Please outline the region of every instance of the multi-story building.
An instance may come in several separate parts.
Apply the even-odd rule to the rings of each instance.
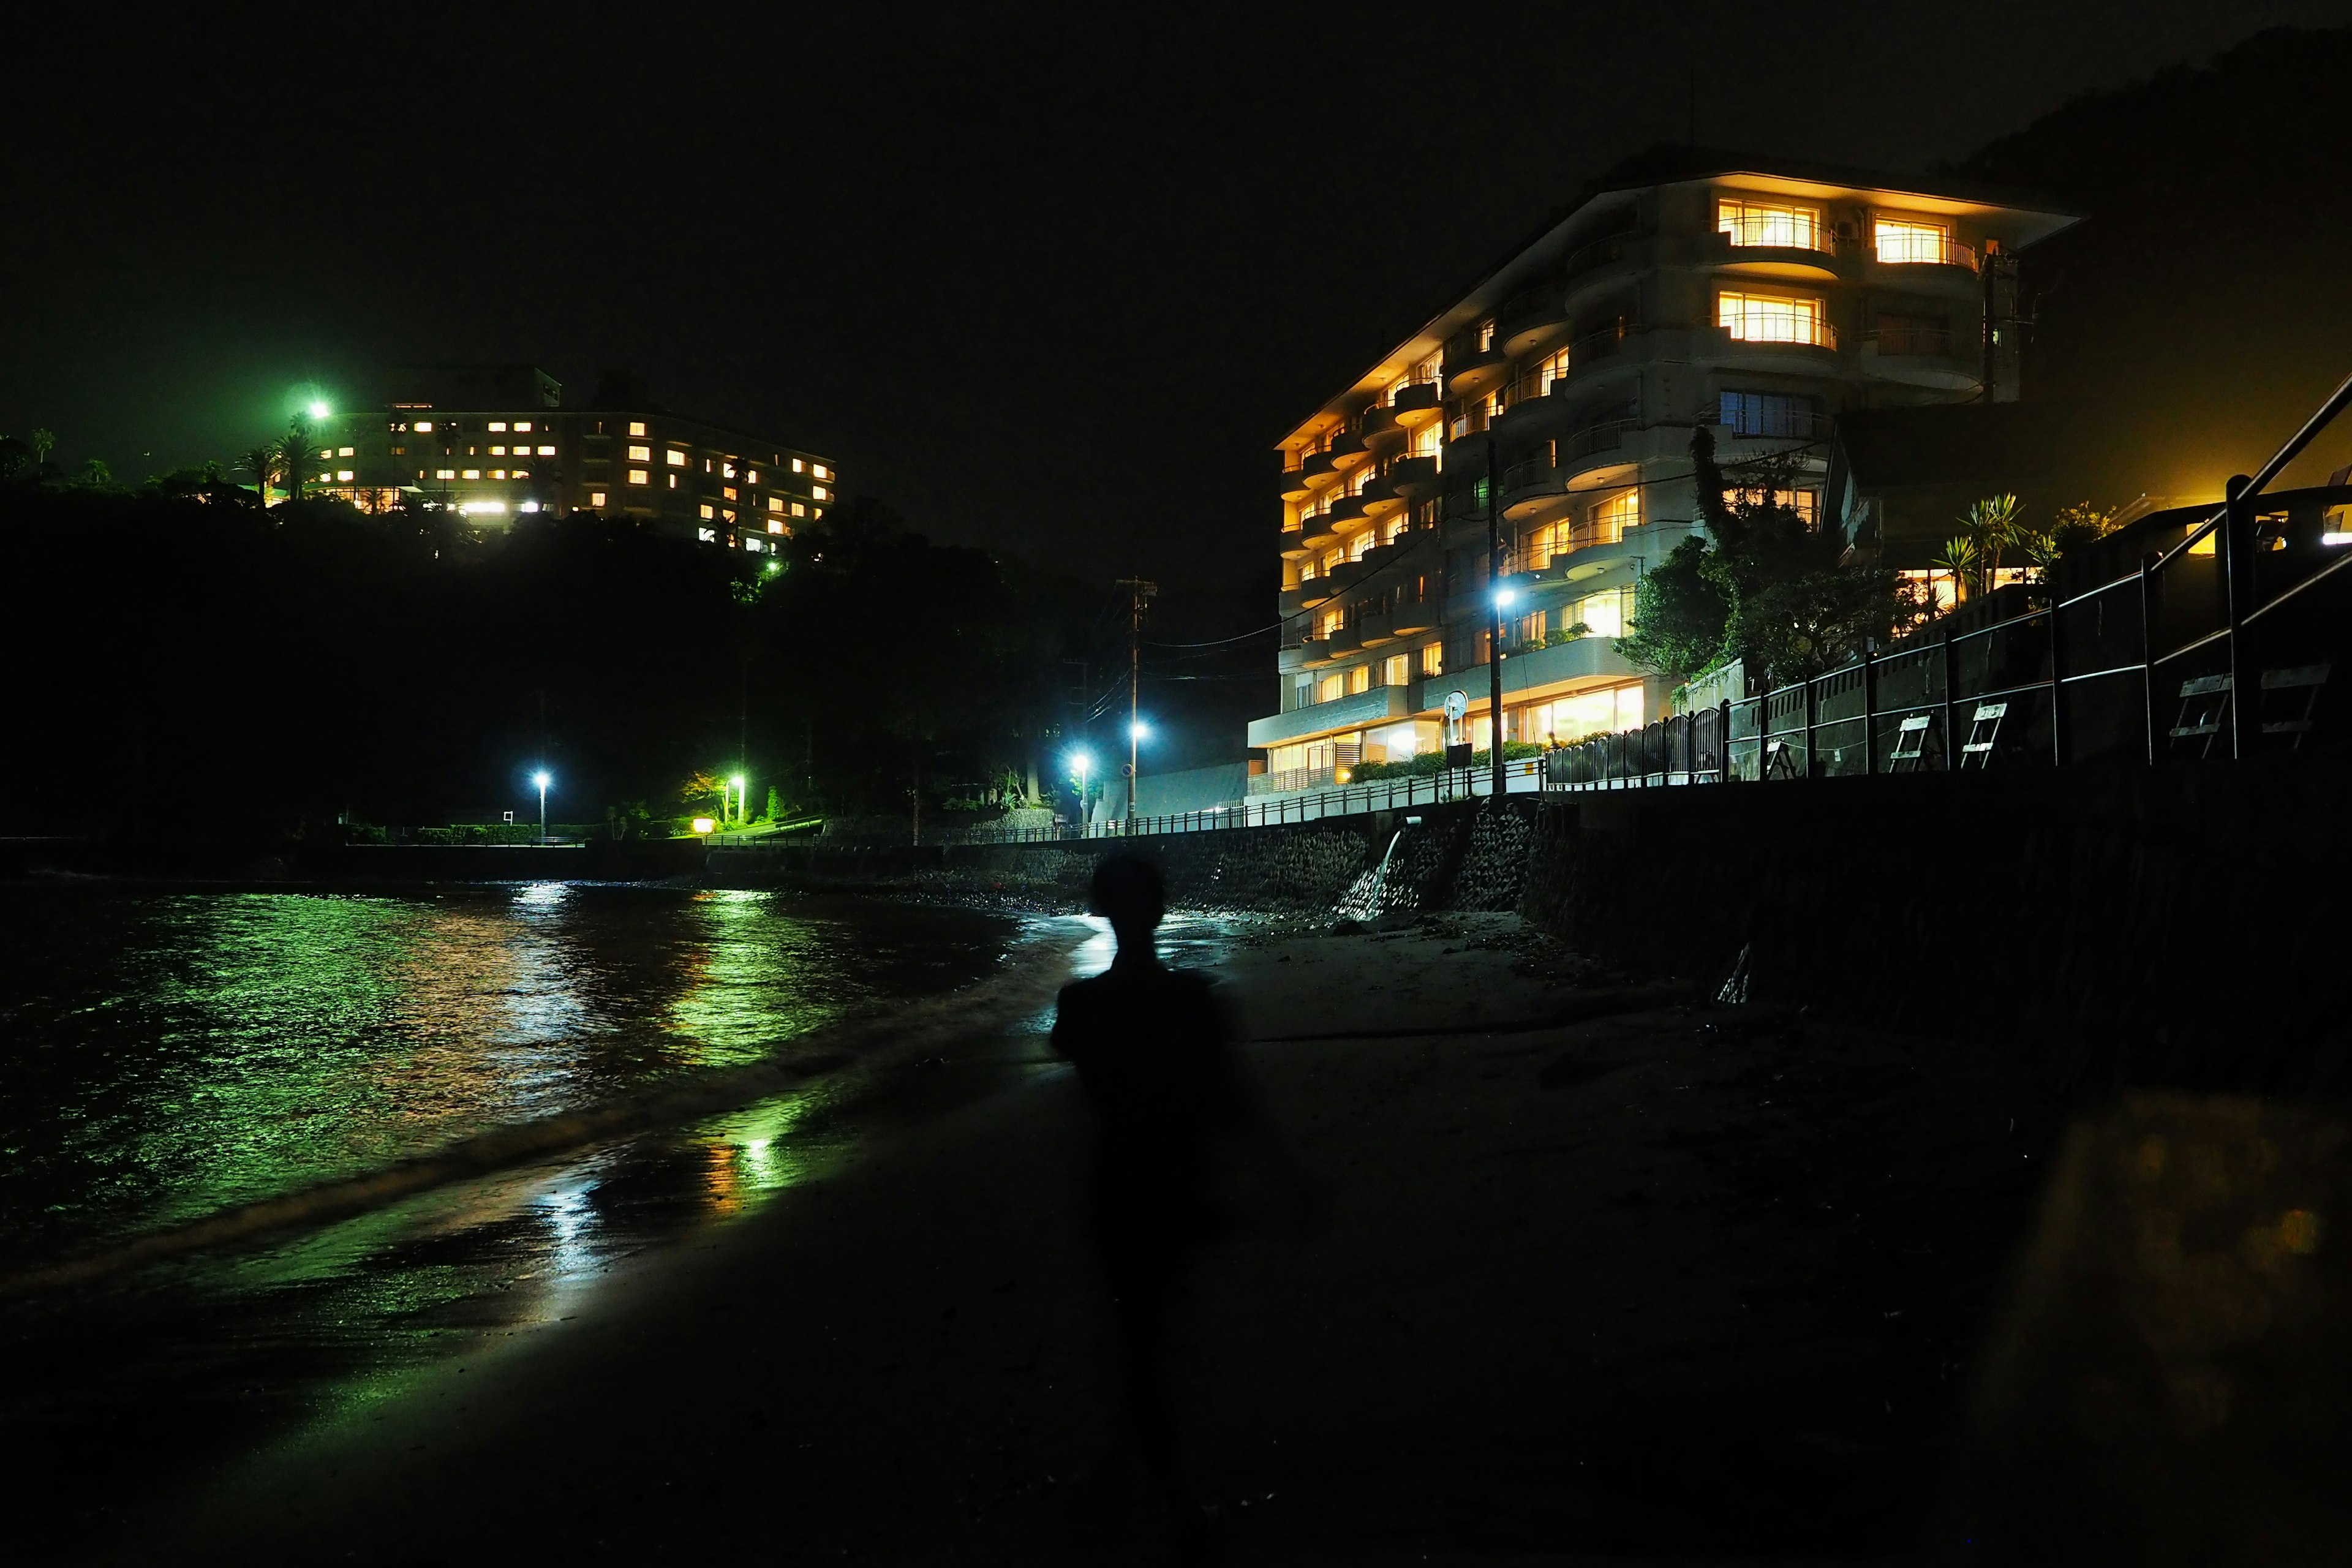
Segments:
[[[767,554],[800,523],[822,517],[838,490],[838,474],[830,460],[768,440],[646,406],[564,406],[559,382],[536,367],[519,365],[401,366],[391,375],[390,395],[378,407],[331,414],[312,431],[316,464],[304,478],[316,493],[341,495],[367,510],[385,510],[404,493],[428,497],[481,524],[495,524],[525,513],[588,511],[634,519],[673,534]]]
[[[1941,184],[1755,161],[1727,161],[1601,184],[1281,440],[1282,710],[1250,724],[1249,744],[1269,752],[1262,788],[1307,787],[1360,761],[1394,761],[1438,747],[1447,694],[1464,692],[1476,745],[1493,733],[1487,660],[1504,658],[1503,738],[1538,742],[1633,726],[1662,711],[1669,688],[1618,653],[1641,573],[1701,528],[1692,459],[1693,431],[1706,426],[1735,479],[1749,460],[1778,456],[1788,503],[1816,519],[1847,503],[1827,494],[1832,422],[1850,409],[2015,396],[2014,253],[2074,220]],[[1498,592],[1509,604],[1501,650],[1492,648],[1488,616]]]

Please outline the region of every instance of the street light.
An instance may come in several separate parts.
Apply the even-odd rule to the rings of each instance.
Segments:
[[[331,405],[323,400],[314,400],[309,405],[309,415],[313,420],[323,421],[330,417],[331,412]]]
[[[540,797],[540,841],[543,846],[547,838],[547,815],[546,806],[547,790],[551,781],[549,773],[543,770],[534,773],[533,782],[538,787]]]
[[[1517,601],[1517,593],[1516,588],[1507,585],[1498,587],[1494,594],[1494,603],[1498,609],[1507,608]]]
[[[730,781],[735,792],[736,803],[736,819],[738,826],[746,825],[748,817],[748,803],[745,792],[745,781],[741,775],[733,775]]]

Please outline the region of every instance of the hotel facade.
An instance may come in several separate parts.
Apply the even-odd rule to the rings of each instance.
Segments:
[[[2014,253],[2074,220],[1932,184],[1747,161],[1596,189],[1281,440],[1281,710],[1249,724],[1249,743],[1268,754],[1257,791],[1318,787],[1359,763],[1401,761],[1441,747],[1447,697],[1461,692],[1470,737],[1483,750],[1493,731],[1487,660],[1503,658],[1503,739],[1538,742],[1633,727],[1664,712],[1671,685],[1618,653],[1642,573],[1702,528],[1691,459],[1693,431],[1708,426],[1734,483],[1751,458],[1783,458],[1800,512],[1853,526],[1852,499],[1831,468],[1835,419],[1851,409],[2006,399],[2015,396]],[[1492,647],[1488,609],[1500,589],[1509,605],[1500,650]]]
[[[332,415],[310,433],[318,447],[303,479],[311,493],[341,497],[369,512],[388,510],[404,494],[427,498],[482,526],[495,526],[524,514],[585,511],[633,520],[675,536],[754,553],[772,553],[797,526],[823,516],[838,491],[838,473],[829,458],[652,407],[565,408],[559,382],[530,365],[404,367],[392,373],[389,395],[380,406]]]

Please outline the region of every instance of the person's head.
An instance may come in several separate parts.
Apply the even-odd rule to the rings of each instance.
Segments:
[[[1148,861],[1130,855],[1110,855],[1097,861],[1091,882],[1089,910],[1108,921],[1122,949],[1150,950],[1151,934],[1164,915],[1164,887],[1159,869]]]

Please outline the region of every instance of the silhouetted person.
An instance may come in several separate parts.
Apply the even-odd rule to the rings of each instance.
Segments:
[[[1097,1134],[1090,1181],[1089,1235],[1112,1297],[1121,1362],[1120,1436],[1166,1495],[1181,1548],[1207,1546],[1213,1521],[1184,1493],[1165,1353],[1169,1316],[1192,1251],[1226,1227],[1226,1218],[1212,1191],[1211,1152],[1221,1133],[1248,1119],[1223,1017],[1205,979],[1160,964],[1152,935],[1164,912],[1160,875],[1145,861],[1118,856],[1097,863],[1090,907],[1111,922],[1118,953],[1106,973],[1068,985],[1060,993],[1053,1035],[1055,1048],[1072,1061],[1097,1118]],[[1117,1484],[1116,1457],[1105,1482]]]

